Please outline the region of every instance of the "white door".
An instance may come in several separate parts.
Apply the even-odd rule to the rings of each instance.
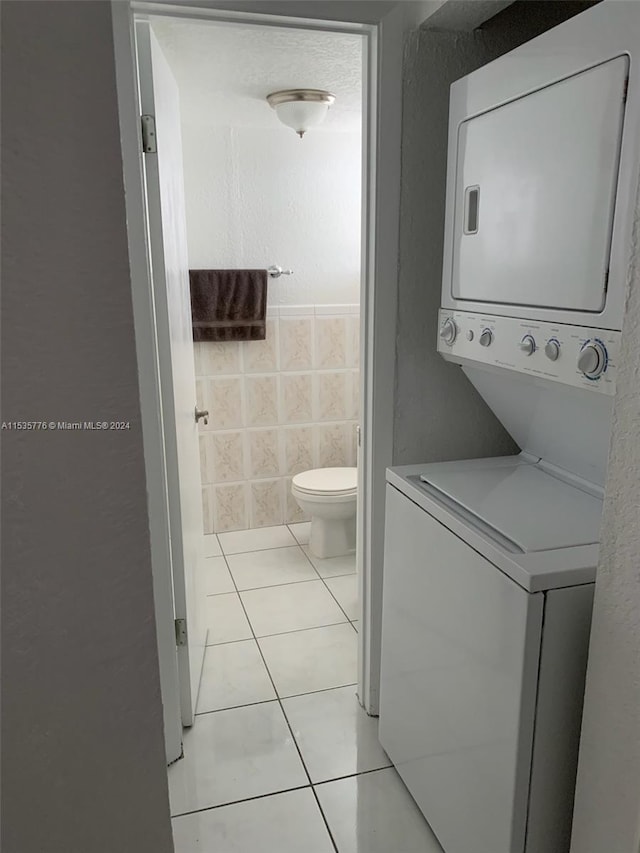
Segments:
[[[141,110],[144,116],[154,116],[156,152],[146,152],[144,156],[148,225],[158,345],[158,362],[167,473],[168,504],[173,578],[166,579],[173,587],[175,618],[186,623],[186,638],[178,646],[177,660],[182,724],[192,726],[204,653],[206,630],[202,611],[203,533],[195,382],[194,355],[191,320],[179,100],[177,84],[148,23],[137,22],[136,33]]]

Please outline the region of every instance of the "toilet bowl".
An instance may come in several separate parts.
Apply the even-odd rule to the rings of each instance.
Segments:
[[[312,555],[321,558],[327,558],[346,554],[355,550],[356,534],[357,479],[357,468],[353,467],[315,469],[303,472],[293,476],[291,491],[292,495],[302,510],[311,516],[311,526],[309,549]]]

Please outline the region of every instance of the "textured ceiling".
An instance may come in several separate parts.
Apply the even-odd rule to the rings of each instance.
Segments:
[[[329,90],[336,95],[336,100],[321,128],[336,131],[356,131],[360,129],[361,115],[362,37],[355,35],[317,32],[248,25],[196,23],[165,19],[153,23],[154,31],[176,78],[180,91],[183,120],[221,126],[273,127],[279,125],[276,116],[264,99],[268,93],[280,89],[309,87]]]

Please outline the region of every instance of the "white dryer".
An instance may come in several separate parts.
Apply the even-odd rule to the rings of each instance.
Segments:
[[[446,224],[438,351],[464,372],[521,448],[519,456],[419,465],[388,470],[385,543],[380,711],[380,740],[447,853],[568,853],[603,490],[633,221],[633,193],[638,184],[640,140],[640,4],[604,2],[454,84],[451,89]]]

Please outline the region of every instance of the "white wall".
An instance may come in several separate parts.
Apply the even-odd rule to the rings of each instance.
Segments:
[[[131,428],[120,431],[3,431],[2,654],[2,853],[113,853],[117,851],[172,851],[155,624],[147,504],[119,134],[110,3],[104,2],[7,2],[2,4],[3,410],[3,420],[128,421]]]
[[[292,130],[279,124],[274,114],[274,128],[229,128],[211,126],[207,117],[198,118],[188,114],[183,115],[183,136],[189,253],[191,268],[263,268],[275,264],[294,270],[294,275],[269,281],[269,303],[276,305],[312,305],[358,303],[360,294],[360,265],[361,145],[360,134],[331,132],[320,129],[308,132],[302,140]]]
[[[640,848],[640,240],[640,192],[636,209],[636,225],[613,420],[610,457],[603,517],[600,560],[597,575],[574,818],[571,853],[637,853]]]

